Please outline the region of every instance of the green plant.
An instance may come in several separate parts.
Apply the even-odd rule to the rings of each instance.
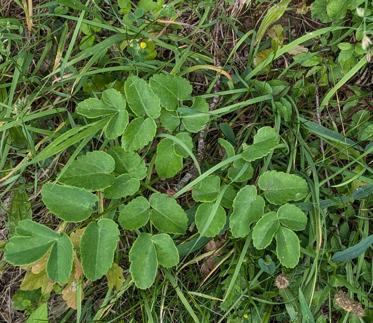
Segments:
[[[0,32],[0,251],[0,289],[4,296],[0,306],[0,320],[24,321],[55,320],[63,322],[122,321],[269,322],[273,321],[324,322],[328,319],[356,322],[370,316],[371,262],[370,214],[373,190],[371,177],[372,127],[369,59],[371,55],[372,1],[267,1],[199,1],[54,1],[30,2],[17,0],[1,7]]]

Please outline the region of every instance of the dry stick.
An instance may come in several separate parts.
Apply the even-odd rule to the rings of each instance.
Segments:
[[[316,115],[318,123],[321,126],[320,106],[319,93],[317,85],[315,89],[316,91],[315,95],[316,111]],[[324,142],[322,138],[320,138],[320,147],[324,160],[325,158]],[[326,178],[328,178],[328,174],[326,168],[325,171]],[[328,179],[328,186],[330,186],[330,183]]]
[[[205,141],[208,131],[208,126],[205,126],[201,131],[198,138],[197,155],[197,159],[199,163],[203,160],[205,155],[206,145]],[[182,178],[181,178],[179,182],[176,186],[176,191],[178,191],[184,187],[190,180],[194,179],[197,175],[197,171],[194,165]],[[215,109],[219,103],[220,99],[216,94],[212,99],[211,103],[209,105],[209,112]],[[216,83],[213,89],[213,93],[216,93],[220,91],[221,84],[220,81],[220,74],[218,74]],[[219,59],[214,54],[214,66],[220,66]],[[214,53],[216,53],[218,49],[218,43],[215,39],[214,43],[213,48]],[[214,30],[214,34],[217,38],[218,28],[220,28],[220,24],[216,24]]]

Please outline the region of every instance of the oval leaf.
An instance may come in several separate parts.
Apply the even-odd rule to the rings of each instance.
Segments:
[[[237,194],[233,202],[233,211],[230,217],[230,229],[232,233],[233,237],[237,238],[244,237],[248,235],[250,231],[250,224],[254,223],[260,219],[264,212],[264,200],[261,196],[257,196],[256,187],[251,185],[249,185],[242,188]]]
[[[132,120],[125,131],[122,140],[122,147],[128,151],[137,150],[141,149],[151,142],[154,138],[156,134],[156,130],[157,128],[155,122],[150,118],[145,119],[140,117]]]
[[[279,143],[279,136],[276,131],[276,130],[270,127],[261,127],[258,131],[254,137],[254,141],[252,145],[250,145],[244,150],[242,154],[242,158],[250,162],[262,158],[266,156],[274,150]]]
[[[120,147],[114,147],[107,152],[114,158],[115,162],[115,173],[122,174],[126,173],[132,177],[140,180],[146,177],[147,173],[147,168],[144,161],[137,153],[130,151],[126,151]]]
[[[169,74],[155,74],[150,78],[149,82],[151,87],[155,93],[160,99],[161,105],[167,110],[171,111],[175,111],[178,107],[179,101],[189,99],[192,92],[192,87],[189,81],[181,77]]]
[[[200,202],[211,202],[215,201],[218,196],[220,192],[220,177],[219,177],[215,175],[210,175],[205,178],[194,186],[192,190],[192,197],[195,201]]]
[[[275,171],[265,171],[259,178],[258,185],[260,189],[264,191],[264,196],[270,203],[280,205],[285,203],[289,201],[297,201],[303,199],[308,193],[308,189],[307,182],[302,178],[296,175]]]
[[[84,188],[88,190],[95,191],[104,189],[110,186],[114,181],[114,176],[110,174],[115,170],[115,160],[108,154],[101,151],[94,151],[86,154],[73,161],[60,178],[60,182],[69,185]]]
[[[255,248],[260,250],[261,249],[265,249],[272,241],[275,234],[279,228],[279,223],[275,212],[268,212],[257,222],[253,229],[253,243]]]
[[[285,204],[280,207],[277,212],[277,215],[281,225],[285,226],[292,230],[297,231],[304,230],[306,226],[307,222],[307,218],[304,212],[296,206],[291,204]]]
[[[152,241],[154,244],[156,249],[157,257],[159,265],[160,265],[166,268],[170,268],[176,266],[179,262],[179,255],[178,250],[173,240],[168,234],[163,233],[152,236]]]
[[[54,214],[63,220],[69,222],[79,222],[85,220],[91,215],[98,200],[97,196],[87,191],[87,190],[71,186],[68,186],[49,183],[43,185],[41,193],[43,202],[50,212]]]
[[[48,260],[47,267],[47,271],[48,277],[52,280],[57,282],[61,284],[67,283],[70,277],[72,271],[73,261],[73,246],[71,241],[66,234],[62,234],[59,239],[55,242],[53,246]]]
[[[129,255],[130,264],[130,272],[136,286],[141,289],[145,289],[150,287],[153,283],[155,279],[157,272],[158,264],[156,250],[154,244],[153,244],[151,235],[148,233],[141,233],[138,237],[131,248]]]
[[[177,173],[183,169],[183,158],[176,153],[174,149],[174,144],[172,140],[165,138],[160,141],[157,146],[155,164],[155,168],[158,175],[162,178],[169,178],[174,177]]]
[[[94,281],[105,275],[112,265],[114,257],[114,253],[119,239],[119,231],[116,223],[112,219],[103,218],[96,222],[91,222],[85,230],[80,243],[80,249],[83,271],[86,277],[91,280]]]
[[[134,178],[131,178],[128,174],[124,174],[117,177],[116,176],[114,183],[109,187],[104,190],[104,196],[109,199],[118,199],[133,195],[134,194],[138,191],[140,187],[140,183],[138,179]]]
[[[138,229],[143,226],[148,222],[150,214],[149,209],[150,205],[147,199],[141,196],[139,196],[120,208],[120,214],[118,220],[121,226],[125,229],[130,230],[134,230]]]
[[[182,122],[184,126],[189,132],[196,133],[202,130],[208,122],[210,118],[208,114],[209,110],[209,106],[205,99],[198,97],[196,97],[191,108],[184,108],[182,111]]]
[[[276,253],[279,260],[282,265],[288,268],[294,268],[298,264],[300,256],[300,244],[299,240],[297,236],[293,231],[289,229],[284,227],[280,227],[276,234]]]
[[[150,219],[154,226],[158,228],[162,232],[178,234],[184,234],[186,230],[187,226],[188,220],[187,216],[185,212],[175,199],[165,194],[159,193],[153,193],[150,198],[150,203],[152,210],[150,215]]]
[[[132,111],[138,116],[148,115],[151,119],[159,118],[161,109],[160,105],[160,101],[157,95],[153,91],[146,81],[136,76],[129,76],[125,83],[125,91],[128,103]]]
[[[224,208],[219,205],[215,203],[203,203],[198,206],[195,216],[195,221],[198,231],[201,236],[209,237],[213,237],[219,234],[224,227],[226,220],[226,214]]]

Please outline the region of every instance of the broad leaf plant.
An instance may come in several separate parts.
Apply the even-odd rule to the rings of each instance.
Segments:
[[[180,258],[177,240],[191,230],[197,230],[198,239],[204,237],[213,238],[228,230],[232,239],[251,237],[253,246],[258,250],[273,248],[282,267],[294,268],[301,258],[300,243],[297,232],[304,230],[307,224],[307,216],[294,202],[302,201],[309,194],[306,180],[298,175],[286,173],[279,170],[265,170],[257,176],[253,168],[275,150],[283,147],[278,131],[268,126],[257,129],[251,143],[243,146],[239,154],[227,140],[221,138],[218,142],[225,152],[225,160],[202,173],[194,153],[196,144],[192,135],[201,131],[210,120],[209,106],[204,98],[192,96],[192,87],[187,79],[169,74],[155,74],[148,80],[135,76],[128,77],[121,91],[111,88],[104,90],[100,96],[88,98],[77,105],[75,112],[87,121],[86,125],[76,127],[68,131],[45,148],[35,159],[43,160],[63,150],[67,141],[69,145],[80,142],[76,135],[82,133],[91,139],[101,130],[107,144],[100,149],[83,153],[71,159],[54,181],[43,184],[41,191],[42,201],[49,212],[61,221],[56,231],[31,219],[20,220],[5,248],[5,260],[16,266],[26,266],[44,261],[46,274],[49,280],[63,286],[76,279],[76,272],[80,267],[86,280],[95,281],[106,275],[110,282],[110,270],[118,266],[115,260],[128,256],[131,279],[139,289],[151,288],[160,269],[178,266]],[[194,180],[174,195],[157,191],[151,184],[158,180],[169,179],[181,173],[187,159],[192,159],[198,174]],[[128,255],[120,255],[119,241],[130,232],[135,239],[122,239],[121,244],[133,241]],[[186,212],[188,207],[177,198],[187,194],[194,202],[194,212]],[[143,157],[149,151],[155,153],[150,160]]]

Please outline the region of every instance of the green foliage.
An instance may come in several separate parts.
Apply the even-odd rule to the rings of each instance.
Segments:
[[[175,199],[164,194],[159,193],[155,193],[151,195],[149,200],[151,207],[150,219],[153,225],[159,229],[162,232],[178,234],[184,234],[187,228],[187,217],[185,212]]]
[[[308,186],[306,181],[302,178],[296,175],[275,171],[267,171],[260,175],[258,183],[259,188],[264,192],[264,196],[270,203],[274,204],[279,205],[285,202],[292,201],[297,201],[303,199],[308,193]]]
[[[96,222],[91,222],[86,228],[80,242],[80,251],[83,270],[86,277],[93,281],[99,279],[106,274],[112,265],[114,259],[114,255],[119,239],[119,231],[116,223],[112,220],[103,218]]]
[[[257,160],[262,158],[266,156],[270,153],[276,148],[279,143],[279,137],[277,133],[274,128],[268,127],[261,127],[258,131],[254,138],[253,144],[248,146],[243,152],[242,156],[245,160],[249,162]]]
[[[26,265],[35,262],[41,258],[50,250],[47,265],[47,273],[49,278],[62,284],[68,281],[72,269],[73,257],[73,247],[71,242],[66,234],[59,234],[45,226],[29,220],[23,220],[18,223],[16,232],[6,245],[5,250],[5,259],[10,263],[14,265]]]
[[[80,187],[92,191],[97,191],[102,190],[112,185],[114,181],[114,177],[111,173],[114,171],[115,165],[114,159],[107,153],[100,151],[94,151],[86,154],[73,161],[62,175],[60,178],[60,182],[69,185]]]
[[[359,300],[369,318],[369,293],[372,283],[370,218],[373,190],[370,165],[372,130],[371,102],[372,2],[363,0],[265,1],[222,1],[218,6],[212,1],[105,1],[59,0],[32,7],[28,1],[11,2],[1,8],[0,31],[0,214],[8,226],[0,246],[4,256],[0,289],[6,296],[15,286],[6,286],[10,264],[27,271],[13,299],[13,308],[27,312],[30,322],[48,320],[47,305],[51,297],[64,300],[69,308],[56,311],[51,305],[49,319],[87,321],[213,321],[244,322],[297,321],[324,322],[325,307],[329,316],[357,322],[356,315],[339,308],[330,300],[338,289],[348,290],[349,296]],[[20,275],[11,275],[11,283]],[[302,24],[312,18],[315,23]]]
[[[242,238],[247,236],[250,232],[250,225],[256,222],[262,217],[264,210],[265,203],[263,198],[257,195],[256,187],[251,185],[247,185],[242,188],[237,194],[233,202],[233,211],[230,217],[230,229],[233,237],[238,238]]]
[[[90,192],[84,189],[72,186],[62,185],[48,183],[43,186],[41,194],[43,202],[51,213],[52,213],[63,220],[69,222],[79,222],[87,219],[93,212],[98,200],[97,196]]]
[[[120,215],[118,220],[122,227],[128,230],[133,230],[138,229],[142,227],[149,221],[150,217],[150,210],[149,212],[150,205],[147,199],[141,196],[139,196],[131,201],[127,204],[122,206],[120,210]]]
[[[11,235],[15,234],[17,224],[22,220],[31,218],[32,214],[31,204],[28,200],[28,196],[24,187],[21,186],[15,190],[12,197],[11,204],[9,209],[8,222],[8,228]]]

